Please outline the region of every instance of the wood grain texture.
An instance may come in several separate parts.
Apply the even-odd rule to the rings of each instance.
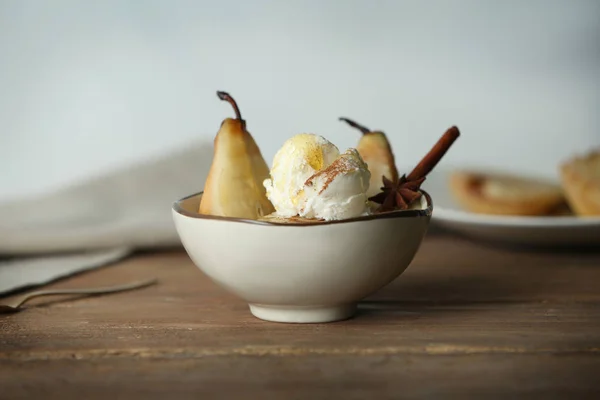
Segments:
[[[328,324],[292,325],[260,321],[250,314],[245,303],[211,283],[181,251],[137,255],[121,263],[50,285],[63,288],[114,284],[156,276],[160,279],[159,285],[128,293],[75,299],[58,298],[33,300],[22,313],[0,316],[0,398],[17,398],[42,395],[52,398],[131,398],[141,394],[146,398],[208,396],[222,398],[328,398],[332,396],[348,398],[383,398],[479,395],[494,398],[521,397],[580,398],[600,393],[600,253],[553,253],[493,248],[454,237],[429,235],[407,272],[394,282],[360,304],[358,315],[351,320]]]

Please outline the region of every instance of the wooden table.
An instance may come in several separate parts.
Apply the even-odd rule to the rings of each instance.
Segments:
[[[600,396],[600,253],[556,253],[501,249],[445,235],[428,235],[413,264],[400,278],[361,304],[359,315],[351,320],[329,324],[293,325],[264,322],[252,317],[244,303],[210,282],[181,251],[137,255],[119,264],[56,283],[52,287],[78,287],[113,284],[155,276],[161,279],[159,285],[132,292],[66,301],[62,299],[39,299],[22,313],[0,316],[0,398],[114,399],[121,398],[241,398],[362,399],[465,397],[506,398],[576,398]]]

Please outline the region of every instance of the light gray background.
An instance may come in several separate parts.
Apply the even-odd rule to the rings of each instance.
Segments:
[[[215,89],[229,90],[239,102],[250,129],[269,162],[284,139],[304,131],[322,134],[342,148],[356,145],[357,134],[335,120],[341,115],[352,117],[367,125],[388,131],[401,168],[413,165],[449,125],[458,124],[464,135],[445,160],[447,166],[467,163],[554,176],[558,160],[600,143],[600,0],[432,1],[265,1],[51,0],[0,0],[0,200],[43,192],[203,140],[211,141],[223,117],[233,114],[229,107],[215,98]]]

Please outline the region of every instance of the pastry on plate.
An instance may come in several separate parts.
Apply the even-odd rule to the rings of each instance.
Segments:
[[[600,149],[584,155],[572,158],[564,163],[560,166],[560,172],[561,180],[567,201],[576,214],[582,216],[591,216],[600,215]]]
[[[547,182],[527,177],[490,172],[456,171],[450,175],[450,190],[454,197],[462,207],[471,212],[484,214],[528,216],[537,216],[553,214],[564,204],[564,197],[560,186]]]

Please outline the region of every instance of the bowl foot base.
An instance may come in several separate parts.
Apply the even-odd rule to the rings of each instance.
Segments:
[[[249,304],[251,313],[257,318],[268,321],[288,323],[320,323],[344,320],[352,317],[356,311],[356,304],[317,307],[311,306],[285,306],[254,304]]]

